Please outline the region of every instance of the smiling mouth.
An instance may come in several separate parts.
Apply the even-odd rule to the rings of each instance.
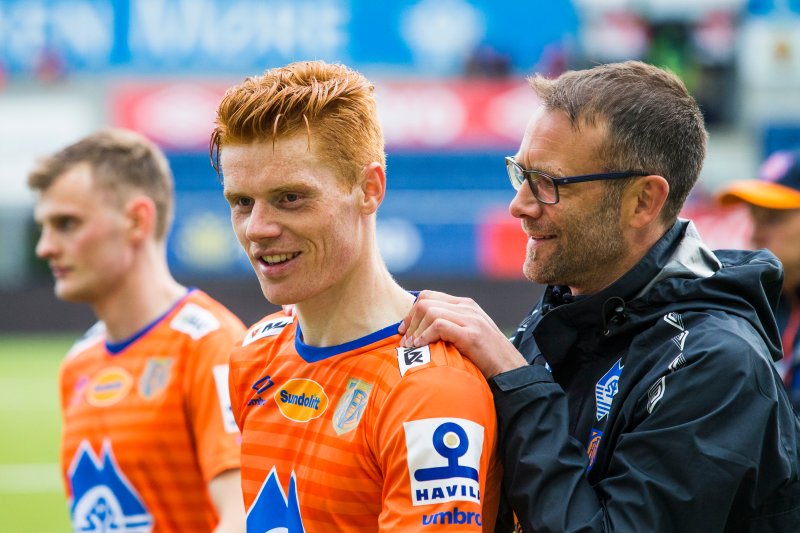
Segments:
[[[281,264],[295,258],[301,254],[298,252],[288,254],[284,254],[268,255],[260,256],[260,260],[270,266]]]

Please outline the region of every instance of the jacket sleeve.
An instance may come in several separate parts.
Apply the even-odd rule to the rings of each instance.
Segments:
[[[504,373],[490,380],[498,415],[501,457],[505,468],[504,489],[524,531],[724,531],[729,515],[752,504],[746,499],[755,499],[755,480],[764,477],[764,468],[777,469],[766,477],[781,478],[781,456],[785,456],[778,424],[779,392],[770,362],[761,353],[765,348],[747,335],[729,335],[718,323],[715,328],[694,329],[693,350],[686,349],[687,364],[678,370],[648,374],[614,410],[620,412],[615,423],[624,427],[612,442],[602,443],[609,468],[594,486],[587,479],[588,456],[579,442],[569,436],[567,399],[545,368],[535,365]],[[647,390],[660,381],[662,389],[655,402]]]
[[[569,531],[593,523],[602,525],[603,511],[600,501],[584,476],[589,461],[580,443],[569,435],[567,400],[561,387],[553,381],[549,372],[542,365],[531,365],[496,376],[488,381],[494,395],[498,421],[499,451],[504,470],[503,483],[504,491],[523,531]],[[574,521],[576,509],[584,517]]]

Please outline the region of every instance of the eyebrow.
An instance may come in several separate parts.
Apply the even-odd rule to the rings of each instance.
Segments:
[[[515,154],[514,159],[519,164],[526,170],[533,170],[545,173],[554,177],[563,177],[564,173],[554,167],[546,165],[538,165],[538,166],[534,163],[532,166],[524,165],[521,163]]]

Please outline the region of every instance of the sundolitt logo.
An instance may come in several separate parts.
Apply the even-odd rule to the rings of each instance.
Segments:
[[[108,407],[117,403],[126,397],[133,383],[133,379],[126,369],[119,367],[110,367],[100,371],[92,380],[88,387],[86,394],[86,400],[92,405],[96,407]]]
[[[457,506],[451,511],[447,511],[422,515],[422,526],[451,524],[464,525],[470,525],[474,524],[478,526],[482,526],[482,521],[481,514],[477,512],[467,511],[461,511]]]
[[[307,407],[314,410],[319,410],[321,398],[315,394],[308,395],[304,392],[299,395],[290,393],[283,389],[280,393],[280,401],[285,404],[301,406],[302,407]]]
[[[326,411],[329,401],[322,386],[313,380],[305,379],[291,379],[275,392],[274,398],[281,412],[286,418],[298,422],[306,422],[320,416]]]

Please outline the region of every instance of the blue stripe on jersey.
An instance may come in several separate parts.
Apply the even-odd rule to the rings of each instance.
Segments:
[[[360,348],[397,334],[397,332],[400,322],[393,324],[371,334],[349,342],[335,346],[327,347],[317,347],[305,344],[302,340],[302,332],[298,321],[296,327],[295,344],[295,348],[297,352],[306,362],[311,363],[317,362],[333,356]]]
[[[159,323],[187,298],[195,289],[194,287],[190,287],[185,295],[183,296],[164,313],[130,337],[122,341],[115,343],[110,342],[106,339],[105,344],[106,350],[112,355],[117,355],[125,349],[143,336]]]

